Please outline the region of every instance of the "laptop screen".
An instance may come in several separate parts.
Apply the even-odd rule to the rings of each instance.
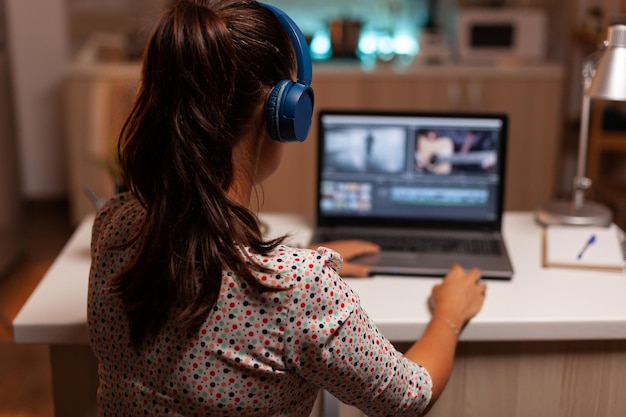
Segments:
[[[381,225],[427,224],[432,226],[457,228],[466,225],[472,228],[479,226],[499,228],[502,214],[504,169],[507,128],[507,117],[501,114],[351,112],[334,111],[319,111],[318,186],[318,223],[330,225],[367,223],[376,220]]]

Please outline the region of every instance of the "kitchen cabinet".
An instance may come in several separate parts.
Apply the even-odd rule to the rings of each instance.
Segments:
[[[593,100],[591,105],[586,174],[591,181],[591,185],[585,196],[608,206],[613,213],[613,221],[622,229],[626,228],[626,171],[623,166],[626,156],[626,121],[626,104],[619,102],[606,102]]]
[[[87,214],[95,211],[97,202],[93,198],[104,200],[112,195],[115,188],[113,179],[106,168],[106,164],[112,160],[117,138],[124,121],[130,111],[138,86],[139,66],[132,65],[122,67],[106,65],[98,68],[75,68],[68,74],[64,84],[64,121],[66,137],[67,168],[71,221],[76,226]]]
[[[343,68],[337,69],[322,67],[314,72],[313,86],[315,91],[316,111],[323,108],[379,110],[481,112],[501,112],[509,115],[509,133],[505,203],[505,210],[533,210],[541,204],[555,197],[562,124],[562,97],[563,71],[556,64],[532,67],[466,67],[462,66],[428,67],[397,72],[391,68],[367,72]],[[290,211],[313,216],[315,212],[315,190],[317,129],[315,120],[307,142],[289,145],[284,159],[276,174],[266,181],[260,194],[262,201],[258,206],[267,211]]]
[[[325,63],[314,66],[312,85],[315,91],[315,110],[313,126],[306,142],[288,145],[283,162],[275,174],[263,183],[256,194],[253,210],[291,212],[311,217],[315,214],[315,188],[317,149],[317,114],[320,109],[356,109],[373,110],[502,112],[509,114],[508,171],[506,181],[505,210],[531,210],[554,197],[561,139],[563,70],[557,65],[494,67],[470,67],[458,65],[407,68],[403,70],[382,66],[372,71],[363,71],[358,65]],[[76,66],[68,72],[65,84],[68,133],[69,174],[73,221],[77,223],[94,207],[82,190],[87,185],[103,198],[111,194],[113,186],[104,169],[95,161],[111,148],[106,142],[114,140],[129,109],[137,86],[140,67],[136,64],[117,64],[104,69],[102,65]]]

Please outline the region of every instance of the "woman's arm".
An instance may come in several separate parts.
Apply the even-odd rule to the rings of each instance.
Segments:
[[[292,292],[298,304],[307,299],[308,310],[303,311],[295,305],[290,311],[286,349],[286,356],[294,371],[303,378],[327,390],[344,403],[354,405],[370,416],[398,415],[415,416],[423,414],[441,394],[451,373],[457,339],[457,330],[480,309],[484,295],[484,284],[478,282],[480,274],[476,269],[466,274],[461,267],[454,266],[444,280],[433,288],[431,295],[431,305],[435,316],[422,337],[404,356],[382,335],[360,304],[358,296],[329,266],[333,263],[325,258],[330,254],[322,251],[315,263],[329,262],[322,269],[311,263],[308,269],[318,271],[312,275],[305,275]]]
[[[430,300],[430,306],[432,310],[432,318],[421,338],[404,354],[408,359],[425,367],[428,371],[433,381],[433,395],[429,409],[438,398],[447,384],[452,370],[458,335],[463,326],[480,311],[485,297],[486,285],[480,279],[480,273],[476,268],[466,273],[459,265],[454,265],[442,283],[434,286]]]

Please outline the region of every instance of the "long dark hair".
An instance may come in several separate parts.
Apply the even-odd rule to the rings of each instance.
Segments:
[[[127,243],[139,245],[139,252],[131,267],[113,280],[113,290],[122,300],[130,325],[130,341],[137,349],[158,334],[167,319],[173,319],[181,331],[194,335],[210,312],[218,297],[223,269],[230,269],[254,286],[262,287],[253,277],[253,270],[264,271],[263,266],[252,264],[241,251],[244,246],[256,253],[266,253],[276,247],[282,240],[263,241],[254,213],[229,199],[227,193],[233,178],[232,152],[244,129],[248,128],[269,87],[282,79],[290,78],[295,65],[293,49],[287,34],[270,11],[251,0],[179,0],[158,20],[144,53],[142,79],[136,103],[120,134],[118,153],[131,191],[146,210],[145,219],[140,232]]]

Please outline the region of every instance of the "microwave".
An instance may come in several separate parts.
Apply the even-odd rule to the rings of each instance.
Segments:
[[[458,9],[456,33],[456,51],[461,62],[473,63],[496,63],[509,61],[518,62],[540,62],[546,60],[547,44],[547,18],[544,11],[533,8],[474,8],[470,7]]]

